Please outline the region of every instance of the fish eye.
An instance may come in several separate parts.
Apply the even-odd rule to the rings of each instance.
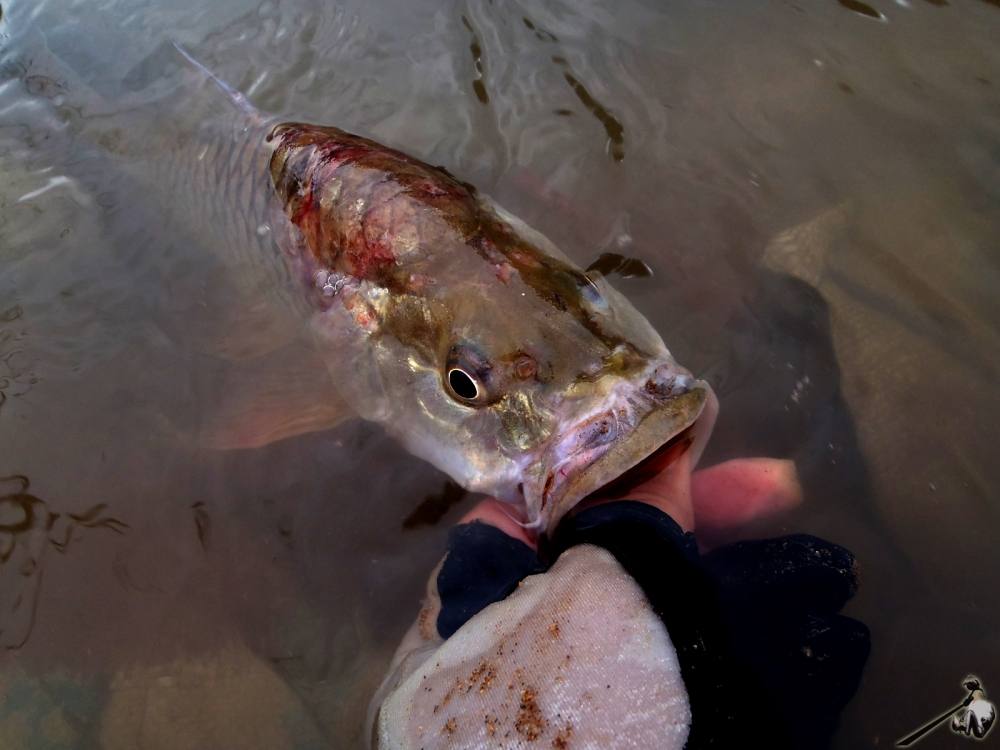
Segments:
[[[458,342],[451,347],[445,360],[442,372],[443,387],[453,399],[467,406],[479,407],[488,405],[495,400],[493,367],[487,355],[477,345],[466,342]]]
[[[462,400],[469,401],[474,401],[479,396],[480,390],[479,386],[475,379],[467,372],[459,368],[451,368],[447,374],[447,380],[453,394]]]

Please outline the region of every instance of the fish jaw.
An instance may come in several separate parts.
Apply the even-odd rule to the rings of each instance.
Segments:
[[[696,464],[712,431],[718,410],[717,398],[707,382],[695,379],[673,362],[654,369],[654,373],[671,372],[676,384],[667,393],[649,387],[658,378],[655,374],[638,387],[632,382],[621,383],[608,394],[599,407],[582,416],[570,417],[558,438],[546,447],[543,456],[525,469],[525,480],[522,491],[530,526],[542,533],[552,531],[563,516],[582,500],[677,440],[686,438],[692,467]]]

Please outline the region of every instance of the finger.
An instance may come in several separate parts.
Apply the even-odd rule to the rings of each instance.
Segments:
[[[472,523],[478,521],[495,527],[509,536],[525,543],[533,549],[537,549],[537,541],[525,526],[524,521],[520,516],[516,507],[493,498],[486,498],[477,504],[460,519],[458,523],[463,524]]]
[[[695,526],[700,541],[709,546],[728,541],[746,524],[798,506],[802,501],[802,490],[793,461],[765,458],[731,460],[694,473],[691,479],[691,487]]]
[[[684,531],[691,531],[695,526],[695,516],[693,508],[691,478],[691,455],[685,451],[668,466],[650,479],[638,485],[629,493],[628,498],[654,505],[671,517]]]

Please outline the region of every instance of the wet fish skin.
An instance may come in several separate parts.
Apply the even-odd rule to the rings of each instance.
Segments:
[[[601,276],[589,277],[544,237],[444,170],[337,128],[285,122],[274,127],[267,137],[270,175],[281,216],[273,219],[278,241],[310,309],[311,326],[335,385],[359,416],[382,423],[414,453],[430,461],[468,489],[524,505],[527,523],[544,531],[576,502],[648,455],[700,419],[692,449],[697,459],[714,421],[716,402],[709,386],[678,364],[647,320]],[[475,382],[473,392],[456,369]],[[459,394],[452,377],[468,391]]]

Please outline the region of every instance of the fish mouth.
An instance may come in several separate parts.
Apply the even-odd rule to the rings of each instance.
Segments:
[[[578,435],[601,431],[602,423],[614,422],[618,426],[602,444],[600,437],[586,440],[581,447],[555,463],[546,475],[539,502],[538,527],[544,532],[555,528],[561,518],[583,499],[596,493],[616,489],[623,475],[641,464],[640,473],[651,476],[662,470],[684,451],[674,449],[682,443],[686,443],[692,466],[697,462],[713,428],[719,403],[706,381],[692,380],[685,391],[656,401],[655,405],[643,414],[633,426],[621,427],[614,409],[583,421],[568,432]],[[634,485],[635,477],[628,482]]]

